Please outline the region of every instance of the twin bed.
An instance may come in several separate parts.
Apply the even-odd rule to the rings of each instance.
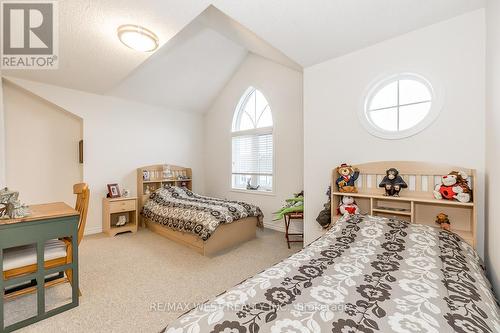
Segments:
[[[433,165],[416,164],[414,170],[404,161],[404,173],[411,185],[407,195],[390,203],[378,195],[378,188],[371,188],[384,164],[368,164],[366,170],[374,174],[360,177],[363,184],[357,198],[369,213],[377,212],[377,203],[383,204],[385,215],[393,207],[397,213],[407,201],[410,206],[406,220],[388,216],[358,215],[340,218],[328,232],[296,254],[268,269],[244,281],[230,290],[184,314],[163,331],[169,333],[194,332],[302,332],[358,332],[362,333],[387,332],[413,333],[420,332],[436,333],[455,332],[500,332],[500,319],[499,308],[485,274],[481,260],[474,249],[476,229],[475,204],[461,205],[434,201],[432,196],[427,197],[423,190],[432,191],[432,179],[444,170],[442,164],[435,173],[429,170]],[[256,206],[196,195],[187,189],[168,186],[155,192],[144,204],[143,215],[148,228],[169,238],[189,246],[204,254],[220,251],[255,236],[255,229],[263,217]],[[456,227],[467,228],[467,235],[474,235],[474,240],[464,239],[461,234],[439,229],[432,225],[433,221],[418,221],[444,208],[461,223]],[[475,183],[475,173],[471,169],[471,184]],[[423,186],[422,177],[426,177],[429,185]]]
[[[212,256],[256,237],[256,229],[263,226],[263,215],[259,207],[243,202],[232,201],[199,195],[192,192],[192,174],[191,169],[172,165],[155,165],[138,168],[138,180],[139,208],[141,212],[141,220],[150,230],[178,243],[188,247],[205,256]],[[144,193],[150,191],[150,186],[155,190],[151,193]]]

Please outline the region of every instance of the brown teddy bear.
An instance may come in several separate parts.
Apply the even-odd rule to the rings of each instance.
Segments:
[[[337,167],[337,172],[339,176],[336,181],[336,184],[340,192],[351,193],[357,193],[357,189],[355,186],[355,182],[359,176],[359,171],[355,168],[350,165],[344,163],[340,165],[342,166]]]
[[[450,230],[451,224],[448,215],[443,213],[439,213],[436,217],[436,221],[435,222],[440,225],[441,228],[445,230]]]

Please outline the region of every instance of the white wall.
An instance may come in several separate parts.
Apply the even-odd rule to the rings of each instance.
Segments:
[[[244,201],[258,205],[263,211],[265,215],[265,226],[277,229],[283,228],[283,221],[272,222],[272,213],[282,207],[284,200],[303,188],[303,144],[302,111],[303,107],[302,94],[302,73],[288,68],[254,54],[249,54],[235,74],[218,96],[205,116],[205,164],[206,194],[213,196]],[[244,193],[231,191],[231,128],[234,111],[240,98],[250,85],[258,89],[266,96],[272,111],[274,124],[275,156],[275,195],[271,196],[257,193]]]
[[[82,181],[82,167],[78,159],[78,144],[82,137],[82,120],[74,115],[6,81],[3,85],[5,124],[5,136],[6,150],[5,154],[6,174],[6,182],[9,187],[20,192],[20,201],[33,204],[61,201],[74,205],[75,200],[72,185]]]
[[[411,160],[432,161],[478,169],[478,191],[475,197],[479,207],[478,246],[479,252],[483,253],[485,142],[484,134],[485,126],[485,65],[484,10],[479,10],[398,37],[359,51],[306,68],[304,74],[304,178],[306,198],[306,242],[310,242],[322,233],[315,219],[326,199],[325,187],[330,183],[331,170],[342,162],[355,163],[383,160]],[[415,72],[427,77],[431,82],[439,82],[445,89],[444,108],[436,121],[429,127],[413,137],[393,141],[380,139],[372,136],[362,127],[357,115],[369,84],[382,75],[397,72]]]
[[[106,183],[119,183],[121,187],[130,189],[132,194],[136,195],[136,168],[152,164],[167,163],[193,167],[193,186],[195,191],[203,192],[202,149],[202,137],[203,129],[201,116],[183,112],[174,111],[106,96],[92,94],[24,80],[9,78],[10,81],[83,119],[84,155],[84,181],[88,183],[92,191],[86,233],[101,232],[102,199],[106,193]]]
[[[497,192],[500,187],[500,175],[498,171],[500,167],[500,93],[500,2],[497,0],[488,0],[486,9],[487,17],[487,65],[486,63],[487,83],[486,141],[486,227],[485,258],[489,277],[497,294],[500,294],[500,244],[499,240],[500,234],[500,211],[498,204],[500,201],[500,194]]]

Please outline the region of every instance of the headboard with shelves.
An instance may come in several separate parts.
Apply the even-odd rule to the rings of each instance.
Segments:
[[[164,164],[160,164],[156,165],[153,165],[141,167],[137,169],[137,185],[138,207],[140,213],[144,204],[149,197],[148,190],[150,193],[167,184],[169,185],[185,187],[192,191],[192,170],[193,169],[174,165]]]
[[[353,196],[360,209],[362,214],[366,214],[389,217],[394,217],[412,222],[436,226],[435,219],[437,214],[442,212],[450,216],[451,230],[459,235],[475,248],[476,244],[477,215],[474,194],[476,190],[476,170],[449,165],[420,162],[397,161],[383,161],[352,165],[359,170],[360,174],[356,182],[358,193],[340,193],[334,182],[339,176],[335,168],[332,173],[332,189],[331,194],[332,206],[332,221],[336,221],[340,217],[337,213],[337,208],[343,196]],[[465,203],[447,200],[441,200],[434,198],[433,192],[435,185],[440,183],[441,177],[452,171],[464,171],[468,176],[467,180],[473,192],[472,201]],[[384,189],[378,187],[388,168],[396,168],[409,187],[402,190],[399,197],[390,197],[384,196]]]

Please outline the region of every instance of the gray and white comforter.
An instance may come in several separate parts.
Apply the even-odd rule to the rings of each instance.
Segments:
[[[153,193],[143,207],[141,215],[153,222],[157,223],[175,230],[194,234],[205,241],[209,238],[220,224],[228,224],[247,217],[257,217],[258,221],[258,226],[262,228],[263,214],[259,207],[242,202],[232,201],[208,197],[196,194],[185,188],[169,186],[164,188],[159,189]]]
[[[471,247],[454,234],[433,227],[368,216],[356,216],[337,222],[331,230],[303,250],[280,263],[245,281],[211,301],[197,307],[182,316],[164,330],[168,333],[227,332],[242,333],[269,332],[273,333],[286,332],[308,333],[315,332],[354,333],[390,332],[409,333],[482,332],[495,333],[500,332],[499,309],[483,271],[479,257]]]

